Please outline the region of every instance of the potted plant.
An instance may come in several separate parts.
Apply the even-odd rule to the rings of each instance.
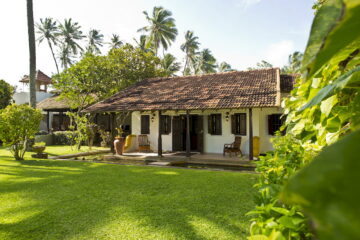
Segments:
[[[32,157],[37,158],[47,158],[48,156],[48,154],[47,153],[43,153],[46,148],[46,143],[44,142],[39,142],[35,143],[32,147],[32,150],[37,154],[33,154]]]
[[[119,134],[115,137],[114,144],[115,151],[117,155],[122,155],[123,151],[124,142],[124,138],[122,136],[123,132],[122,127],[118,127],[120,128],[116,128],[116,129],[118,133]]]

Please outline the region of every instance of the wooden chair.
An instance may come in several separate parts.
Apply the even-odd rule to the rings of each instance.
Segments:
[[[233,153],[238,154],[240,153],[242,156],[242,153],[240,149],[241,145],[241,137],[237,136],[236,135],[234,143],[228,144],[224,144],[223,156],[224,155],[225,157],[225,153],[229,153],[231,157],[232,152]]]
[[[146,135],[139,135],[138,138],[138,143],[139,149],[138,147],[139,152],[143,152],[144,151],[149,152],[150,150],[150,141],[149,143],[148,136]]]

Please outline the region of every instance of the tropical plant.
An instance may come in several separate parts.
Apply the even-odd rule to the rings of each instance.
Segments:
[[[109,43],[108,44],[110,47],[110,49],[114,49],[119,48],[123,45],[123,41],[120,39],[119,35],[115,34],[112,34],[112,36]]]
[[[14,89],[10,84],[5,81],[1,79],[0,80],[0,109],[2,109],[9,105],[11,103],[12,97],[14,93]]]
[[[190,70],[189,65],[191,65],[194,69],[195,57],[199,48],[200,43],[198,41],[198,37],[194,35],[194,32],[192,31],[187,31],[185,34],[185,41],[180,47],[183,52],[185,52],[186,56],[185,57],[185,63],[183,71],[183,75],[187,75],[185,73]]]
[[[294,73],[300,73],[301,63],[303,56],[304,55],[300,52],[297,51],[290,55],[289,54],[288,61],[288,65],[285,66],[280,70],[284,73],[289,73],[287,74]]]
[[[147,12],[148,11],[143,12],[149,25],[142,28],[137,31],[139,31],[148,33],[146,44],[148,49],[150,47],[154,49],[155,56],[157,56],[160,45],[166,51],[173,41],[174,42],[178,33],[177,29],[175,25],[175,19],[171,17],[172,15],[171,11],[167,10],[162,7],[154,7],[151,18]]]
[[[313,23],[307,47],[303,57],[301,71],[302,77],[297,80],[296,86],[292,92],[290,97],[284,100],[283,105],[287,116],[285,120],[286,136],[278,137],[285,140],[290,137],[296,139],[296,144],[287,145],[288,140],[279,145],[275,145],[273,156],[278,158],[276,162],[271,160],[271,156],[262,160],[258,169],[261,175],[258,187],[260,197],[264,190],[269,193],[266,199],[261,199],[257,204],[257,209],[251,213],[255,215],[252,225],[253,232],[249,239],[311,239],[313,234],[319,240],[348,239],[357,239],[360,233],[358,226],[360,222],[359,217],[360,209],[357,204],[360,200],[360,195],[355,191],[356,185],[360,180],[357,173],[360,169],[356,148],[360,140],[360,34],[358,30],[360,26],[360,1],[354,0],[340,0],[324,2],[317,12]],[[276,207],[275,211],[264,212],[269,203]],[[284,179],[275,188],[271,186],[275,179]],[[288,217],[281,220],[278,215],[279,211]],[[302,226],[304,222],[308,222],[308,227]],[[284,153],[284,147],[288,148]],[[293,214],[302,211],[297,215]],[[294,151],[295,146],[298,150]]]
[[[33,1],[31,0],[27,0],[27,16],[28,32],[29,54],[30,58],[29,62],[30,72],[29,76],[30,80],[29,88],[30,90],[30,100],[29,102],[31,107],[36,108],[36,55],[35,34],[34,28],[33,7]]]
[[[175,76],[176,73],[180,70],[181,66],[179,62],[176,62],[176,58],[171,54],[167,53],[161,61],[161,63],[160,63],[163,70],[164,70],[165,76]]]
[[[196,55],[195,70],[195,74],[199,74],[214,73],[216,72],[216,60],[209,49],[205,49],[201,51],[197,57]]]
[[[218,65],[218,70],[219,72],[223,72],[234,71],[234,69],[232,69],[231,65],[225,62],[221,62],[219,66]]]
[[[59,25],[59,29],[60,31],[59,35],[61,38],[62,43],[61,48],[60,55],[62,60],[62,64],[66,70],[67,67],[70,62],[71,64],[71,60],[66,60],[66,58],[71,58],[72,53],[75,57],[78,53],[80,49],[81,52],[83,50],[79,43],[79,41],[83,39],[85,37],[82,32],[81,30],[81,26],[76,22],[72,22],[72,21],[71,17],[70,19],[65,19],[64,22]]]
[[[40,122],[42,118],[41,111],[33,108],[27,105],[17,105],[13,104],[8,106],[4,109],[0,111],[0,140],[2,140],[5,146],[9,146],[11,152],[14,156],[16,160],[23,160],[26,150],[28,141],[35,136],[35,134],[38,130]]]
[[[87,37],[87,43],[86,52],[88,53],[97,54],[101,54],[100,47],[104,46],[103,45],[103,41],[104,35],[100,33],[100,31],[95,29],[91,29],[88,34]]]
[[[36,40],[40,43],[39,44],[46,40],[51,51],[52,56],[57,70],[57,73],[59,73],[59,69],[57,61],[55,55],[53,47],[53,45],[56,46],[58,42],[59,30],[58,26],[56,21],[55,21],[51,18],[47,18],[43,19],[41,18],[39,23],[36,24],[37,32],[39,36]]]
[[[70,50],[71,49],[67,47],[65,43],[61,43],[58,55],[58,58],[60,62],[62,67],[65,69],[66,69],[74,63],[74,57],[71,52]]]
[[[262,60],[256,64],[256,67],[249,67],[248,70],[264,69],[269,68],[273,68],[273,65],[270,63],[264,60]]]

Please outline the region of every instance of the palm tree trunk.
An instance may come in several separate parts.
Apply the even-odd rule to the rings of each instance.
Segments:
[[[59,70],[57,60],[56,62],[56,57],[55,57],[51,42],[49,40],[48,42],[49,46],[51,50],[52,55],[56,66],[57,72],[59,75]]]
[[[183,77],[185,74],[186,68],[188,64],[188,56],[186,56],[185,63],[183,71]]]
[[[32,0],[27,0],[27,13],[28,33],[29,45],[30,65],[29,63],[30,71],[30,75],[29,73],[30,79],[30,106],[34,108],[36,108],[36,83],[35,79],[36,69],[36,53],[35,38],[34,27],[33,8],[33,4]]]

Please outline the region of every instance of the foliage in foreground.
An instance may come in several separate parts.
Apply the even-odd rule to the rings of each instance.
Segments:
[[[12,96],[14,92],[14,88],[8,83],[5,81],[1,79],[0,80],[0,109],[2,109],[9,105],[11,102]]]
[[[259,189],[259,200],[256,209],[250,213],[254,215],[250,239],[309,239],[315,236],[319,239],[355,239],[360,235],[358,230],[360,210],[358,206],[360,195],[355,192],[356,185],[360,180],[357,174],[360,170],[356,150],[359,142],[360,110],[360,60],[359,56],[360,34],[356,29],[360,29],[360,0],[334,0],[327,1],[318,11],[314,20],[307,48],[304,55],[302,65],[303,77],[299,79],[296,87],[292,92],[290,97],[284,101],[286,118],[287,136],[279,137],[275,142],[275,151],[261,160],[257,169],[261,174],[260,182],[255,186]],[[310,217],[305,217],[304,212]]]
[[[14,156],[16,160],[23,160],[25,152],[27,147],[27,143],[29,139],[33,138],[38,129],[42,116],[40,110],[34,109],[26,105],[17,105],[13,104],[0,111],[0,138],[3,142],[5,146],[9,146],[11,152]]]

